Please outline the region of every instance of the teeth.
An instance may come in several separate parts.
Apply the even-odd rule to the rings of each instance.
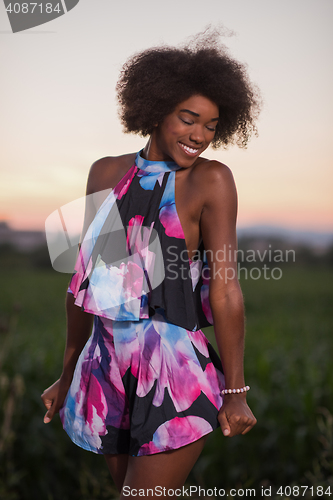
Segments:
[[[179,143],[185,151],[189,152],[190,154],[194,154],[198,152],[198,149],[194,149],[187,146],[181,143]]]

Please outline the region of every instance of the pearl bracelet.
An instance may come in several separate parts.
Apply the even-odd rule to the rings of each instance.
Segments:
[[[246,392],[250,390],[250,386],[244,386],[243,388],[233,389],[225,389],[221,391],[221,395],[241,393]]]

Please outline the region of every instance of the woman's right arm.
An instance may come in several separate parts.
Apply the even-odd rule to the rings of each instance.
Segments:
[[[62,407],[71,383],[78,358],[91,333],[93,319],[93,315],[82,311],[80,307],[74,304],[75,299],[73,294],[68,292],[66,299],[67,335],[63,363],[63,369],[60,377],[57,381],[44,391],[41,397],[47,411],[44,417],[44,422],[48,423],[59,410]],[[97,190],[98,180],[101,176],[101,170],[103,166],[102,161],[98,160],[91,167],[87,183],[84,223],[81,236],[81,243],[85,234],[96,213],[96,207],[93,195]]]
[[[82,311],[81,308],[74,303],[75,299],[72,293],[67,293],[66,303],[67,323],[67,336],[62,373],[60,377],[54,384],[44,391],[41,397],[47,410],[43,422],[48,423],[59,410],[62,407],[71,383],[78,358],[91,333],[93,319],[93,315]],[[90,170],[87,183],[86,195],[85,214],[81,240],[82,242],[86,232],[94,218],[97,210],[111,190],[114,187],[124,174],[124,167],[119,168],[119,159],[116,157],[105,157],[93,163]],[[129,155],[131,160],[127,160],[129,169],[132,159],[133,155]]]
[[[78,306],[74,304],[74,297],[71,293],[67,293],[66,303],[67,321],[67,337],[63,363],[63,368],[61,376],[54,384],[44,391],[41,397],[45,406],[47,411],[44,417],[44,422],[49,423],[62,406],[64,402],[72,380],[76,364],[79,356],[90,335],[93,321],[93,315],[82,311]]]
[[[74,304],[74,295],[70,293],[67,293],[66,302],[67,326],[67,336],[63,364],[63,370],[61,375],[61,379],[70,384],[71,383],[75,368],[78,358],[82,350],[90,336],[93,322],[93,315],[89,313],[84,312],[81,308]]]

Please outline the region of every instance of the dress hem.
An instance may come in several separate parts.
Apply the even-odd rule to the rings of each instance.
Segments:
[[[176,450],[189,445],[201,439],[202,437],[207,436],[216,430],[221,426],[217,425],[216,427],[209,431],[201,434],[197,438],[179,446],[173,447],[166,447],[158,451],[154,451],[154,453],[134,454],[129,453],[131,452],[126,452],[104,453],[103,450],[98,451],[97,449],[93,449],[90,445],[84,446],[72,437],[70,435],[66,429],[64,429],[66,433],[73,443],[84,450],[92,452],[99,455],[116,455],[125,454],[132,457],[149,456],[159,454],[164,452]]]

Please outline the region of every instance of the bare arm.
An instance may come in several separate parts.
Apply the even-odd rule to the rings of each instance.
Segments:
[[[90,335],[93,321],[93,315],[82,311],[79,307],[74,304],[74,296],[67,292],[66,303],[67,329],[67,336],[63,364],[63,371],[61,377],[62,378],[71,382],[77,361],[80,354]]]
[[[42,393],[42,399],[47,411],[44,417],[44,422],[47,423],[51,421],[53,417],[59,410],[63,404],[71,383],[78,358],[90,335],[93,321],[93,315],[86,313],[74,304],[74,296],[67,292],[66,302],[67,324],[67,337],[63,363],[63,370],[59,379],[51,386]]]
[[[214,330],[225,376],[226,388],[236,389],[245,386],[243,367],[244,345],[244,312],[243,299],[237,277],[237,240],[236,236],[237,194],[232,174],[226,166],[215,162],[211,162],[206,178],[205,192],[207,192],[201,218],[201,231],[207,255],[210,272],[210,282],[209,297],[214,323]],[[223,433],[229,436],[247,432],[255,425],[256,421],[246,402],[246,393],[224,395],[224,403],[219,413],[219,419]]]
[[[67,292],[66,301],[66,315],[67,319],[66,340],[66,344],[63,361],[63,369],[60,378],[51,386],[44,391],[41,397],[47,410],[43,422],[48,423],[59,410],[63,404],[72,380],[76,364],[81,352],[89,337],[91,332],[93,320],[93,315],[83,311],[74,303],[75,299],[73,294]],[[106,195],[105,192],[93,196],[96,190],[97,181],[100,176],[100,172],[103,165],[100,160],[92,165],[88,178],[86,194],[86,198],[85,215],[81,238],[82,241],[86,232],[96,213],[96,199],[99,205]]]
[[[90,335],[93,321],[93,315],[82,311],[75,303],[75,299],[73,294],[67,292],[66,303],[67,333],[66,342],[61,379],[70,384],[72,379],[77,361],[80,354]],[[101,177],[101,172],[104,166],[104,158],[94,163],[90,170],[87,183],[85,213],[84,221],[81,238],[81,243],[87,231],[96,214],[97,209],[108,193],[105,190],[96,192],[98,179]]]

